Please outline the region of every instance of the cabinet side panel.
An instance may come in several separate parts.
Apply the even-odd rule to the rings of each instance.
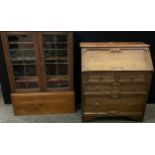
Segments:
[[[1,89],[4,100],[4,103],[7,104],[11,104],[11,96],[10,98],[11,89],[9,81],[8,74],[7,70],[6,65],[4,54],[4,49],[3,49],[1,37],[0,38],[0,75]]]

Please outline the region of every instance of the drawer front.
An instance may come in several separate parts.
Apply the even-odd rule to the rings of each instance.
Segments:
[[[149,79],[149,74],[146,73],[148,72],[98,72],[96,72],[84,74],[83,75],[82,79],[83,83],[113,83],[117,82],[122,83],[147,83]]]
[[[123,113],[142,112],[144,108],[145,104],[144,102],[145,96],[141,95],[135,95],[133,96],[120,96],[120,98],[112,98],[108,96],[101,97],[99,96],[85,96],[84,103],[84,112],[104,112],[109,114],[113,114],[115,115]]]
[[[108,73],[100,72],[101,73],[95,72],[97,73],[91,73],[83,74],[82,79],[83,82],[90,83],[95,83],[99,82],[108,83],[115,82],[115,76],[114,72],[106,72]]]
[[[138,74],[134,73],[133,74],[131,73],[126,73],[124,74],[119,74],[118,77],[118,81],[123,83],[124,82],[131,82],[142,83],[146,83],[147,81],[147,75],[143,73],[136,73]]]
[[[124,83],[118,83],[114,82],[116,83],[106,84],[85,84],[83,87],[83,91],[86,92],[98,92],[111,91],[116,90],[122,92],[135,92],[146,91],[148,86],[146,85],[148,84],[142,83],[143,84],[139,83],[133,84],[128,83],[122,84]]]

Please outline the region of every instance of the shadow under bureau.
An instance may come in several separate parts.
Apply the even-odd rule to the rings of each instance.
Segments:
[[[126,117],[142,121],[144,116],[146,103],[152,76],[153,71],[153,67],[150,53],[149,49],[149,45],[139,42],[115,42],[103,43],[80,43],[82,55],[82,120],[85,121],[94,119],[98,117],[121,117]]]

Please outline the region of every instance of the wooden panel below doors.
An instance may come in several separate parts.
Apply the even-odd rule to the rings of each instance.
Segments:
[[[70,91],[71,92],[55,92],[37,93],[15,93],[11,94],[14,111],[14,114],[17,115],[33,115],[46,114],[71,113],[75,112],[74,101],[74,92]]]

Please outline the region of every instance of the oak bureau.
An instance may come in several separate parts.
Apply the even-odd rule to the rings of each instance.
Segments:
[[[82,120],[85,121],[92,120],[98,117],[105,117],[109,116],[116,117],[126,117],[137,120],[142,121],[144,116],[146,103],[152,76],[153,70],[153,66],[149,49],[149,45],[144,43],[138,42],[109,42],[105,43],[100,42],[94,43],[96,42],[82,42],[80,44],[82,55]]]

